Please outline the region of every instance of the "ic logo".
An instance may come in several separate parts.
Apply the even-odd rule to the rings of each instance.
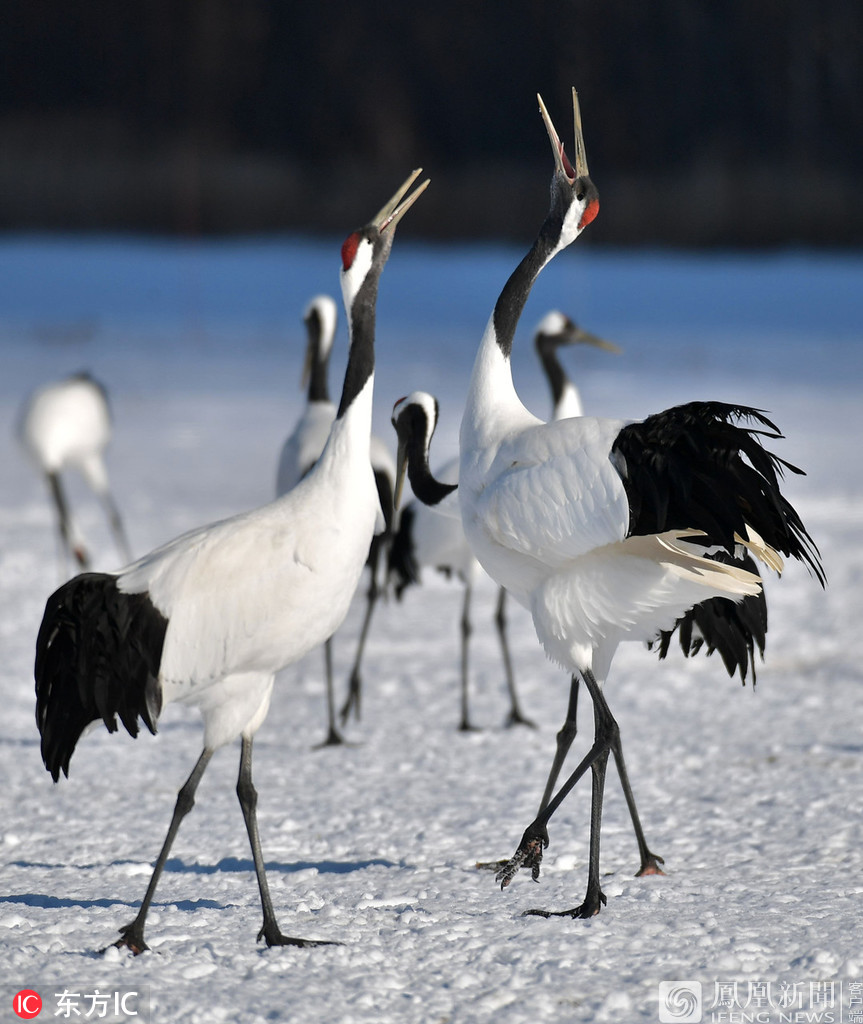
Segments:
[[[42,1006],[42,1000],[38,993],[32,990],[23,989],[19,991],[13,998],[12,1003],[14,1011],[19,1018],[26,1019],[33,1019],[41,1012]]]
[[[702,1020],[702,984],[696,981],[664,981],[659,983],[659,1021],[663,1024],[699,1024]]]

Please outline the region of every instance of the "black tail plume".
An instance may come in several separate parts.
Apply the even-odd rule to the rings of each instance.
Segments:
[[[662,660],[667,656],[673,637],[677,633],[680,647],[685,657],[695,656],[702,649],[708,656],[718,651],[729,676],[739,675],[744,686],[748,674],[751,670],[752,684],[756,682],[755,651],[763,658],[766,642],[767,624],[767,606],[763,587],[757,595],[747,595],[738,601],[725,598],[713,598],[696,605],[679,618],[671,630],[664,631],[649,645]],[[727,564],[734,564],[754,574],[759,575],[757,564],[747,553],[740,560],[719,552],[709,557]]]
[[[110,732],[117,731],[117,715],[132,737],[139,732],[138,718],[154,733],[162,704],[158,678],[167,620],[153,605],[146,593],[128,595],[118,590],[116,576],[98,573],[84,573],[67,582],[49,597],[37,640],[35,666],[37,724],[40,732],[42,757],[46,767],[56,782],[62,770],[68,777],[69,762],[79,737],[90,723],[101,718]]]
[[[630,505],[630,534],[645,535],[678,528],[703,530],[710,544],[720,545],[733,556],[737,537],[747,538],[747,526],[753,527],[768,545],[784,556],[802,561],[823,587],[826,580],[818,549],[796,511],[781,492],[779,484],[786,470],[799,475],[804,472],[764,448],[760,438],[781,439],[777,426],[758,409],[717,402],[695,402],[675,407],[622,428],[612,448],[612,458],[622,478]]]

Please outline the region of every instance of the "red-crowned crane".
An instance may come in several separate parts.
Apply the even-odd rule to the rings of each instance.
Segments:
[[[395,402],[392,414],[392,423],[399,439],[396,493],[396,504],[398,508],[406,473],[417,498],[418,509],[438,523],[456,523],[461,533],[461,543],[466,546],[456,494],[457,483],[432,475],[429,466],[429,448],[438,421],[439,405],[435,397],[419,390]],[[557,737],[557,751],[548,777],[538,813],[542,813],[549,801],[566,756],[576,736],[576,719],[579,676],[572,675],[567,718]],[[664,861],[648,849],[622,759],[622,750],[618,764],[624,793],[630,811],[642,864],[637,874],[662,873],[658,865]],[[702,624],[714,646],[708,645],[708,652],[718,646],[725,659],[729,646],[732,653],[736,653],[736,643],[741,640],[738,619],[731,619],[731,626],[738,629],[710,630],[713,619],[709,614],[702,617]],[[501,860],[492,862],[476,862],[479,869],[499,871],[509,862]],[[671,635],[663,634],[659,657],[666,657]],[[745,679],[746,666],[745,661],[741,672]],[[746,601],[756,602],[756,597],[747,597]],[[742,637],[750,641],[750,654],[752,635]],[[691,653],[684,644],[685,653]]]
[[[538,878],[544,848],[548,845],[548,821],[584,772],[592,771],[592,799],[588,877],[584,901],[562,915],[590,918],[605,904],[599,877],[600,830],[606,766],[611,751],[622,770],[619,730],[601,689],[616,650],[623,640],[649,641],[671,629],[697,605],[714,598],[736,601],[761,594],[761,578],[746,567],[744,551],[777,569],[785,556],[803,561],[821,583],[825,581],[818,551],[794,509],[779,490],[783,470],[799,471],[764,448],[759,438],[782,436],[759,409],[716,402],[694,402],[656,414],[639,423],[584,417],[543,424],[520,403],[512,380],[511,353],[516,326],[532,286],[544,266],[577,237],[599,212],[598,191],[588,175],[577,96],[574,90],[575,166],[570,163],[541,98],[540,108],[555,158],[550,210],[532,247],[504,285],[484,332],[474,364],[460,430],[459,503],[467,540],[486,572],[531,612],[537,635],[548,656],[586,683],[594,705],[595,738],[589,752],[525,831],[514,856],[496,876],[504,888],[523,866]]]
[[[69,468],[77,469],[102,504],[122,559],[127,562],[133,558],[118,509],[110,490],[104,452],[111,439],[111,415],[105,388],[85,371],[65,379],[40,387],[25,402],[18,425],[19,437],[23,446],[45,477],[56,509],[58,526],[64,558],[70,558],[79,569],[89,569],[90,559],[83,537],[72,516],[61,479],[61,472]]]
[[[469,706],[469,644],[473,630],[470,611],[474,588],[482,570],[466,541],[459,514],[445,515],[417,500],[404,507],[389,551],[388,576],[393,582],[396,596],[400,598],[407,587],[420,582],[422,567],[432,568],[460,581],[464,590],[460,623],[460,731],[473,731]],[[557,353],[560,347],[584,344],[619,353],[617,346],[581,328],[568,315],[552,309],[544,316],[534,331],[534,346],[551,391],[553,420],[583,414],[583,408],[579,392],[562,365]],[[505,725],[523,724],[533,727],[534,723],[524,715],[518,698],[507,636],[506,591],[499,587],[494,617],[502,658],[510,706]],[[419,407],[409,420],[417,428],[424,419],[429,441],[437,420],[437,401],[431,396],[423,397],[417,392]],[[446,484],[456,484],[458,479],[458,456],[437,469],[437,480]]]
[[[427,181],[406,195],[420,171],[414,171],[387,204],[365,227],[350,234],[342,246],[341,287],[350,328],[350,349],[340,404],[322,454],[307,476],[283,497],[263,507],[187,533],[118,572],[79,575],[50,596],[38,637],[35,668],[38,723],[44,764],[55,780],[66,772],[78,738],[89,724],[102,719],[109,731],[117,730],[117,715],[133,737],[139,730],[139,718],[153,732],[163,707],[174,700],[200,709],[204,722],[204,749],[178,796],[171,823],[138,914],[116,943],[138,953],[146,949],[144,926],[157,884],[181,821],[194,804],[195,791],[215,749],[242,737],[237,791],[250,842],[263,910],[262,936],[268,945],[316,945],[314,941],[284,936],[278,925],[269,892],[256,817],[257,795],[251,775],[253,737],[267,715],[276,672],[324,642],[342,623],[361,575],[380,510],[369,455],[375,360],[375,312],[379,277],[389,255],[397,224],[426,187]]]
[[[306,475],[321,453],[337,410],[329,397],[328,366],[337,324],[337,305],[328,295],[322,294],[311,299],[303,315],[308,335],[302,382],[307,388],[306,406],[294,429],[283,445],[277,471],[276,496],[281,497]],[[370,545],[367,562],[370,578],[363,621],[349,680],[349,692],[340,714],[343,725],[352,711],[359,718],[361,698],[361,664],[373,613],[380,594],[380,562],[393,537],[393,494],[395,463],[387,447],[381,439],[372,434],[370,445],[370,458],[381,505],[381,518]],[[324,643],[325,674],[328,724],[327,734],[320,746],[338,745],[345,741],[337,729],[332,664],[332,638]]]

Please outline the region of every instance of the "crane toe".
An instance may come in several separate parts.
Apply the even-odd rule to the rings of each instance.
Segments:
[[[522,916],[537,916],[547,919],[551,917],[569,917],[573,919],[588,919],[599,914],[601,909],[607,902],[607,898],[598,886],[589,885],[583,903],[577,907],[562,911],[549,911],[538,909],[531,909],[524,911]]]
[[[328,945],[343,945],[336,941],[307,939],[287,936],[283,935],[275,924],[264,923],[257,937],[257,942],[264,938],[268,947],[279,946],[292,946],[306,948]]]
[[[495,878],[500,884],[502,889],[506,888],[521,868],[530,869],[533,880],[538,882],[544,848],[548,847],[549,841],[547,830],[545,826],[534,823],[526,829],[518,848],[512,858],[501,868],[497,871]]]
[[[108,948],[128,949],[135,957],[146,951],[150,948],[144,940],[142,926],[141,928],[136,921],[120,929],[121,937],[113,943]],[[105,952],[108,950],[104,949],[100,952]]]
[[[642,862],[640,869],[637,871],[635,877],[639,877],[653,875],[665,875],[665,872],[661,869],[660,865],[665,863],[663,858],[648,851]]]

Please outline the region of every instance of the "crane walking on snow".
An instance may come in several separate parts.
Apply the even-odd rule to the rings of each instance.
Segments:
[[[267,715],[276,673],[328,639],[344,619],[364,565],[381,510],[369,459],[374,375],[375,310],[379,278],[388,257],[397,225],[429,182],[406,194],[420,171],[414,171],[369,225],[350,234],[342,246],[341,286],[350,328],[350,350],[340,404],[319,460],[294,489],[269,505],[187,533],[114,574],[80,574],[49,597],[37,642],[35,670],[38,722],[43,760],[55,781],[67,770],[76,744],[85,727],[101,718],[110,732],[117,730],[117,715],[131,736],[139,731],[139,717],[153,733],[162,708],[172,700],[199,707],[204,721],[204,747],[180,794],[140,910],[116,944],[138,953],[147,948],[143,929],[156,887],[182,818],[192,809],[196,788],[216,748],[242,737],[237,791],[251,846],[263,912],[261,932],[268,945],[317,945],[315,941],[284,936],[278,925],[269,891],[259,836],[251,771],[253,737]]]
[[[397,401],[393,407],[392,422],[399,439],[399,447],[396,501],[398,505],[406,472],[422,509],[427,507],[429,516],[441,522],[461,522],[452,518],[459,513],[455,491],[458,485],[434,477],[429,468],[429,448],[438,420],[438,401],[428,393],[417,391]],[[576,718],[579,676],[572,674],[570,696],[566,721],[557,735],[557,749],[538,812],[542,813],[550,800],[563,763],[576,735]],[[622,748],[618,748],[615,755],[624,795],[629,809],[638,845],[641,865],[637,875],[662,873],[659,867],[663,860],[648,849],[622,757]],[[478,869],[500,871],[509,862],[500,860],[492,862],[477,862]],[[665,642],[659,656],[665,657],[669,645]]]
[[[550,210],[533,245],[505,284],[484,332],[474,364],[460,430],[459,503],[467,540],[485,570],[531,612],[537,635],[548,656],[585,682],[593,702],[595,734],[591,749],[526,830],[515,854],[496,876],[504,888],[523,866],[538,879],[551,817],[580,778],[590,769],[592,794],[588,880],[584,901],[564,915],[586,918],[598,913],[605,900],[599,876],[600,828],[608,752],[622,765],[619,730],[601,689],[617,647],[624,640],[651,641],[692,614],[695,606],[711,599],[738,601],[761,594],[761,578],[747,568],[747,553],[778,569],[784,555],[803,561],[822,584],[824,577],[817,548],[778,484],[784,470],[800,472],[764,448],[759,438],[782,436],[761,410],[715,402],[695,402],[659,413],[640,423],[584,417],[543,424],[520,403],[512,381],[511,356],[515,328],[532,286],[544,266],[577,237],[599,212],[598,191],[588,175],[577,95],[574,90],[575,166],[570,163],[541,98],[540,108],[555,158]]]
[[[88,569],[90,558],[83,539],[71,515],[60,473],[70,467],[77,469],[102,503],[117,546],[124,561],[130,561],[132,556],[119,511],[110,490],[103,452],[111,439],[111,415],[105,388],[88,374],[84,372],[39,388],[25,402],[18,426],[19,438],[30,456],[44,474],[57,512],[58,527],[63,551],[79,569]]]

